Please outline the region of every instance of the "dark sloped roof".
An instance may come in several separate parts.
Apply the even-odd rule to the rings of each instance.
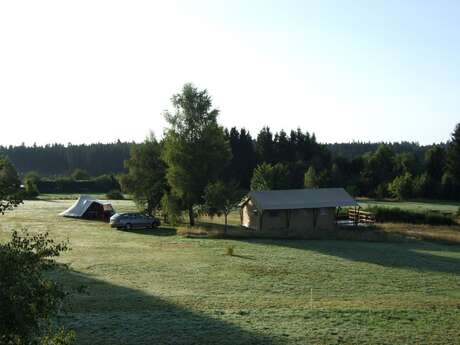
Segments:
[[[284,190],[262,191],[258,192],[252,191],[248,194],[248,199],[252,199],[259,210],[295,209],[322,208],[345,206],[358,206],[358,203],[342,188],[320,188],[316,189],[300,189]]]

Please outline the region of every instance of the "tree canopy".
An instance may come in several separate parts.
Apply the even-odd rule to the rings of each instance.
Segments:
[[[132,147],[131,151],[131,155],[129,159],[125,161],[125,166],[127,170],[126,174],[121,175],[120,180],[123,191],[132,195],[137,204],[150,215],[152,214],[159,204],[167,186],[165,176],[166,170],[165,165],[161,158],[161,144],[152,136],[143,143]]]
[[[253,177],[251,181],[251,190],[256,191],[274,190],[281,189],[289,189],[288,169],[286,165],[279,163],[272,165],[267,163],[263,163],[256,167],[254,171]]]
[[[448,146],[446,161],[446,173],[451,175],[454,181],[456,189],[460,190],[460,123],[457,124],[451,137],[451,141]]]
[[[0,156],[0,214],[3,214],[7,211],[11,210],[15,207],[17,207],[21,202],[22,204],[23,194],[21,190],[21,182],[15,168],[12,164],[8,158]]]
[[[218,110],[212,107],[212,101],[206,89],[200,90],[191,84],[186,84],[180,93],[173,96],[171,100],[175,109],[173,113],[166,112],[165,117],[170,127],[165,131],[163,158],[167,165],[167,171],[166,176],[172,193],[182,200],[188,210],[190,225],[194,225],[194,215],[193,206],[202,202],[205,187],[211,182],[217,179],[231,159],[231,149],[223,130],[217,123]]]
[[[304,187],[307,188],[319,188],[320,186],[320,179],[314,167],[312,166],[306,171],[304,179]]]
[[[233,181],[226,183],[222,181],[218,181],[208,184],[205,190],[204,196],[205,208],[206,213],[211,216],[219,216],[224,215],[224,222],[225,226],[224,230],[226,233],[227,227],[227,221],[228,215],[238,204],[241,200],[244,194],[240,191],[237,183]]]
[[[357,196],[385,198],[395,196],[388,187],[397,178],[410,174],[412,187],[407,198],[460,199],[460,123],[455,128],[449,142],[425,146],[409,142],[381,143],[358,142],[327,144],[319,143],[314,134],[299,128],[288,131],[281,130],[276,132],[266,125],[253,136],[244,128],[223,129],[217,122],[219,111],[213,108],[211,98],[206,90],[201,90],[187,83],[180,92],[172,97],[173,111],[165,113],[169,126],[161,143],[161,157],[167,168],[167,191],[183,207],[187,208],[193,219],[192,206],[203,203],[203,193],[206,185],[219,179],[225,182],[236,180],[242,189],[250,189],[253,180],[259,180],[257,188],[273,188],[274,181],[264,186],[256,167],[265,163],[273,166],[283,164],[284,177],[279,178],[285,188],[304,188],[306,174],[310,168],[314,169],[319,183],[307,184],[325,187],[343,187]],[[113,173],[128,173],[122,163],[129,158],[130,148],[141,144],[118,142],[109,144],[72,145],[18,146],[0,147],[0,154],[5,154],[18,170],[20,178],[33,169],[42,177],[35,184],[24,178],[22,183],[30,196],[40,193],[73,192],[106,192],[119,187]],[[92,177],[102,172],[111,174],[84,180],[69,179],[68,175],[76,169],[85,169]]]

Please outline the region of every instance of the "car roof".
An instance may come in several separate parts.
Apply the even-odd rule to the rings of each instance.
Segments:
[[[126,213],[118,213],[123,216],[128,215],[141,216],[139,215],[145,216],[146,216],[146,215],[140,212],[130,212]]]

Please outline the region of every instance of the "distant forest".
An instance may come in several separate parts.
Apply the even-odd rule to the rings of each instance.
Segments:
[[[315,135],[298,129],[288,132],[282,131],[274,133],[266,126],[254,137],[244,129],[231,128],[225,131],[232,153],[232,158],[225,170],[223,178],[227,180],[235,180],[242,189],[249,189],[255,168],[263,164],[274,167],[273,174],[283,174],[281,185],[273,188],[301,188],[307,185],[326,187],[344,187],[354,195],[380,197],[392,196],[401,198],[416,197],[441,198],[456,198],[452,187],[456,177],[448,173],[448,144],[422,146],[416,143],[407,142],[393,143],[366,143],[362,142],[323,144],[317,142]],[[96,144],[68,145],[56,144],[41,146],[18,146],[0,147],[0,155],[7,155],[21,175],[33,171],[44,177],[68,176],[77,169],[83,169],[91,176],[119,174],[124,172],[124,161],[129,159],[132,148],[140,144],[116,141],[108,144]]]
[[[123,162],[129,158],[131,148],[136,143],[118,141],[114,143],[103,143],[74,145],[52,144],[41,146],[27,146],[23,144],[18,146],[0,146],[0,154],[8,157],[21,175],[33,171],[45,177],[50,176],[67,176],[77,169],[82,169],[94,176],[105,174],[117,174],[124,171]],[[413,153],[418,159],[422,160],[426,152],[432,145],[423,146],[413,142],[382,143],[359,142],[345,143],[320,144],[329,151],[332,157],[340,157],[348,159],[354,159],[377,150],[380,145],[389,145],[395,154],[406,153]],[[255,151],[259,145],[243,128],[241,133],[244,141],[248,135],[253,144],[245,147],[250,151]],[[274,146],[288,136],[282,131],[272,136]],[[231,128],[232,140],[236,149],[235,136],[239,136],[237,128]],[[266,128],[257,136],[263,138],[266,132]],[[298,131],[290,134],[292,140]],[[225,131],[230,140],[229,131]],[[313,134],[312,139],[316,142]]]
[[[129,158],[130,150],[133,143],[130,143],[118,141],[114,143],[102,144],[91,144],[71,145],[53,144],[42,146],[24,146],[26,145],[4,147],[0,145],[0,155],[6,155],[15,166],[18,172],[22,174],[33,171],[43,176],[63,176],[70,175],[75,169],[83,169],[93,176],[105,174],[114,174],[123,172],[123,161]]]
[[[361,142],[324,144],[330,151],[333,157],[341,157],[349,159],[357,158],[366,154],[374,152],[382,145],[388,145],[395,154],[406,153],[414,154],[418,159],[423,160],[427,151],[434,146],[447,147],[443,142],[437,145],[424,145],[422,146],[414,142],[404,142],[406,141],[392,143],[378,142],[374,143],[368,142]]]

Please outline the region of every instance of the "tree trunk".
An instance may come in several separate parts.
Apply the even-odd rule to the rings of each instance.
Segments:
[[[224,215],[225,224],[224,227],[224,236],[227,232],[227,218],[228,214],[226,212]]]
[[[148,215],[152,216],[153,212],[153,207],[151,202],[147,202],[147,206],[146,211]]]
[[[188,210],[189,216],[189,222],[190,226],[192,226],[193,227],[195,225],[195,221],[193,209],[193,205],[190,205]]]

